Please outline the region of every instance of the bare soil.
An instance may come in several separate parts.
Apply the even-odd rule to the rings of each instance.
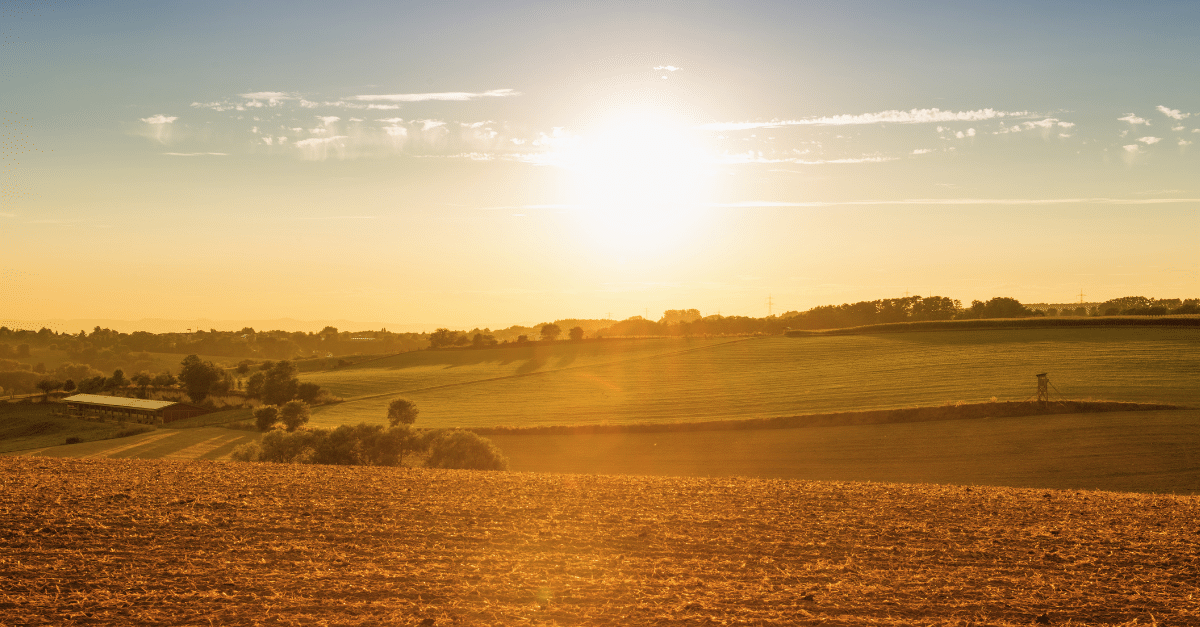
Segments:
[[[117,459],[94,460],[0,457],[0,625],[517,625],[1031,625],[1200,625],[1200,498],[1119,493],[868,483],[528,474]]]

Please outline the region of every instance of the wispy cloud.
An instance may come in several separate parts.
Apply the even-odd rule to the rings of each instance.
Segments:
[[[339,158],[345,158],[345,148],[344,141],[346,136],[339,135],[325,138],[311,138],[297,141],[293,144],[300,149],[302,158],[306,160],[324,160],[332,156]]]
[[[670,65],[665,65],[661,66],[655,66],[653,69],[657,71],[660,70],[664,70],[669,72],[673,72],[681,70],[682,68],[676,66]]]
[[[1162,105],[1157,105],[1157,110],[1167,117],[1177,120],[1182,120],[1190,116],[1190,113],[1183,113],[1179,110],[1171,109]]]
[[[894,110],[853,115],[849,114],[790,120],[773,120],[769,122],[722,122],[706,124],[699,127],[704,130],[729,131],[813,125],[826,126],[888,124],[914,124],[948,122],[972,122],[1003,118],[1028,117],[1032,115],[1029,111],[1000,111],[989,108],[969,111],[945,111],[935,108],[929,109],[914,109],[906,111]]]
[[[386,94],[360,95],[353,96],[353,100],[368,102],[413,102],[436,101],[466,101],[484,98],[497,98],[517,96],[521,93],[512,89],[507,88],[478,92],[448,92],[426,93]]]
[[[1150,136],[1142,137],[1137,140],[1147,145],[1152,145],[1161,142],[1162,138]]]
[[[893,161],[898,158],[875,155],[847,158],[823,159],[807,159],[796,157],[778,157],[766,156],[761,153],[751,151],[751,152],[732,154],[728,153],[717,156],[713,161],[724,164],[745,164],[760,163],[764,164],[783,163],[790,163],[804,165],[849,164],[876,163]]]
[[[174,122],[179,119],[178,116],[170,116],[160,114],[140,119],[143,125],[136,133],[163,144],[169,143],[174,133],[172,127]]]
[[[17,217],[17,213],[7,212],[0,212],[0,217],[7,218],[13,218]]]
[[[294,219],[301,220],[363,220],[376,219],[378,216],[299,216]]]
[[[295,100],[299,99],[298,94],[274,91],[263,91],[259,92],[254,92],[239,94],[242,98],[250,100],[265,100],[273,104],[285,100]]]
[[[1105,198],[1049,198],[1045,199],[1029,198],[998,199],[994,198],[911,199],[881,200],[820,201],[791,202],[787,201],[745,201],[729,203],[715,203],[707,206],[721,208],[748,208],[795,207],[799,208],[814,207],[861,206],[936,205],[1055,205],[1078,204],[1127,205],[1181,204],[1200,203],[1200,198],[1159,198],[1149,199]]]
[[[1130,113],[1125,116],[1117,119],[1120,121],[1124,121],[1132,125],[1150,125],[1149,121],[1134,114]]]
[[[192,152],[188,153],[174,152],[165,152],[164,155],[171,156],[189,157],[202,156],[227,156],[228,153],[218,152]]]

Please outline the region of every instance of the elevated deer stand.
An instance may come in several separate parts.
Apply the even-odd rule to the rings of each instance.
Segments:
[[[1048,396],[1049,382],[1047,373],[1041,373],[1036,375],[1037,379],[1037,401],[1040,403],[1044,403],[1048,402]]]

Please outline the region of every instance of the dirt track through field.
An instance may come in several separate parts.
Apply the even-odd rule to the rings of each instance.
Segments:
[[[866,483],[625,477],[135,460],[94,460],[0,457],[0,625],[93,624],[154,625],[721,625],[1036,625],[1200,625],[1200,498],[1115,493]]]

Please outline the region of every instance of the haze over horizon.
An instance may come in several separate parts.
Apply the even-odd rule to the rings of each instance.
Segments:
[[[391,320],[397,325],[498,326],[566,318],[622,318],[680,308],[762,317],[770,295],[776,312],[929,292],[965,301],[1009,295],[1023,302],[1101,301],[1129,295],[1184,299],[1200,295],[1195,249],[1200,236],[1197,142],[1200,138],[1200,98],[1195,81],[1200,5],[1191,2],[1123,3],[748,3],[345,3],[107,2],[100,5],[13,2],[2,5],[3,180],[0,204],[0,319]]]

